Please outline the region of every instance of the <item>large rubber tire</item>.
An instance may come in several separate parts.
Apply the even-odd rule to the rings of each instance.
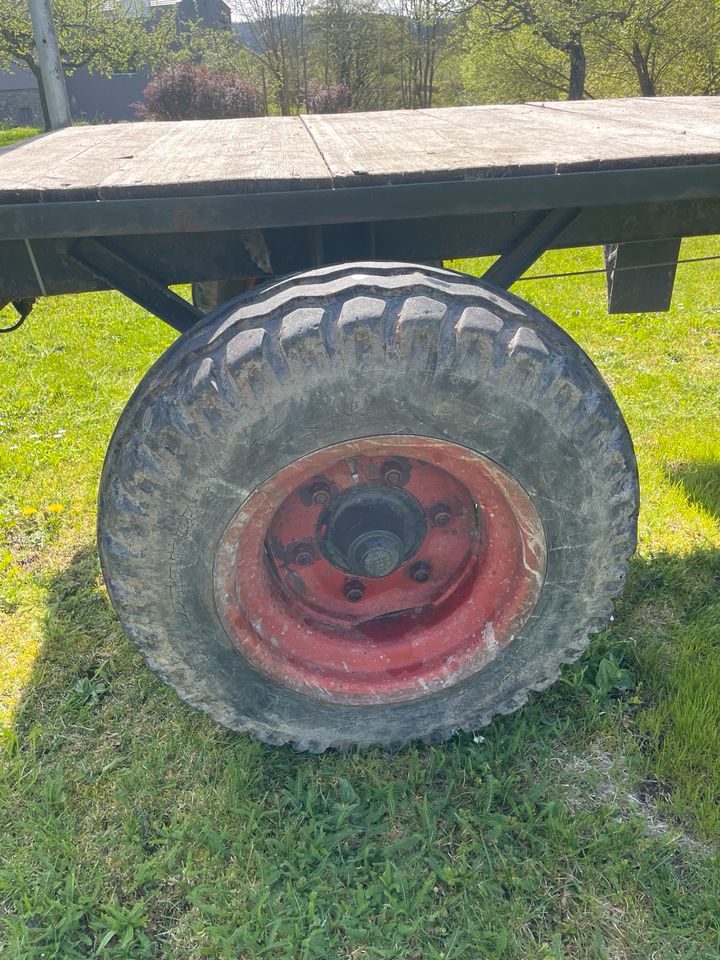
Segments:
[[[412,739],[436,740],[486,725],[495,714],[512,712],[556,679],[562,664],[578,658],[592,633],[605,627],[635,546],[639,488],[631,438],[611,392],[581,348],[551,320],[516,297],[459,273],[412,265],[368,263],[315,270],[248,293],[221,307],[197,329],[176,341],[145,376],[121,416],[108,451],[99,494],[99,549],[108,592],[124,627],[153,670],[185,700],[231,729],[249,732],[264,741],[314,751],[360,744],[398,745]],[[252,667],[228,640],[213,600],[212,567],[219,538],[244,499],[277,470],[318,448],[357,437],[406,433],[452,441],[488,456],[521,483],[541,517],[547,543],[547,571],[538,602],[523,631],[483,670],[440,692],[406,702],[369,705],[330,703],[287,689]]]

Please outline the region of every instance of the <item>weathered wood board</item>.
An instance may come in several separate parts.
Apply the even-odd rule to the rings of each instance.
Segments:
[[[198,195],[206,193],[259,192],[280,189],[331,187],[331,179],[323,159],[299,118],[257,118],[219,121],[144,122],[69,128],[56,131],[0,151],[0,202]]]
[[[64,200],[216,195],[514,176],[594,170],[720,163],[720,98],[678,98],[562,102],[284,118],[127,124],[75,127],[47,134],[0,151],[0,203]]]

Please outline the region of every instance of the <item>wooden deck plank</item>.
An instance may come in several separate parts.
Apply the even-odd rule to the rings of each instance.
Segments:
[[[0,203],[81,199],[127,198],[240,193],[526,175],[612,168],[647,167],[720,162],[720,98],[650,98],[627,100],[461,107],[431,110],[298,117],[74,127],[45,135],[0,151]]]
[[[620,123],[621,110],[610,101],[607,121],[603,109],[607,104],[583,104],[584,110],[547,109],[549,105],[480,106],[358,115],[313,116],[305,118],[339,185],[361,182],[431,179],[514,174],[587,170],[606,167],[653,166],[679,162],[709,162],[720,157],[719,139],[705,135],[710,124],[704,119],[700,133],[688,122],[674,132],[670,125],[638,124],[636,115],[644,106],[636,101],[630,117]],[[715,127],[720,130],[720,99],[714,102]]]
[[[332,185],[328,168],[299,118],[260,118],[251,120],[189,121],[174,123],[140,123],[68,128],[21,144],[0,157],[0,201],[72,199],[155,196],[293,189],[298,186],[309,188]]]
[[[85,195],[92,196],[96,185],[101,178],[118,169],[124,156],[148,137],[145,131],[133,131],[131,148],[119,125],[72,127],[56,131],[13,145],[0,153],[0,192],[16,190],[21,199],[34,193],[44,198],[55,192],[69,198],[80,198]]]
[[[165,134],[159,128],[157,139],[122,169],[103,180],[99,192],[100,198],[112,198],[132,189],[134,196],[162,196],[183,194],[192,183],[195,193],[214,192],[289,190],[299,186],[309,189],[331,185],[330,173],[300,118],[256,118],[241,120],[211,121],[187,121],[172,125],[175,129]],[[164,128],[171,125],[157,123],[153,127]]]
[[[603,101],[599,108],[598,102],[588,101],[559,102],[543,103],[543,107],[562,112],[574,116],[583,115],[587,117],[602,115],[603,123],[614,122],[630,128],[635,127],[644,132],[648,129],[662,137],[667,133],[680,138],[690,146],[700,140],[709,140],[716,143],[720,141],[720,112],[715,98],[699,97],[678,97],[674,98],[647,98],[636,100]]]
[[[495,119],[500,122],[488,130],[496,138],[496,146],[507,145],[517,159],[522,159],[522,150],[527,149],[538,158],[554,157],[556,172],[575,172],[583,170],[638,167],[718,161],[720,157],[720,138],[707,135],[710,127],[705,116],[702,122],[688,123],[677,118],[682,117],[681,108],[666,106],[666,122],[662,123],[654,101],[638,100],[581,102],[576,105],[568,102],[521,105],[525,110],[514,115],[517,125],[514,136],[519,146],[513,146],[513,133],[503,127],[503,118],[498,114]],[[468,122],[477,129],[488,129],[490,118],[483,118],[484,107],[471,107]],[[720,98],[714,98],[714,128],[720,132]],[[436,119],[451,119],[461,107],[435,112]]]

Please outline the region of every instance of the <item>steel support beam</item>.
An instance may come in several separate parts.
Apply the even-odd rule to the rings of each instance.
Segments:
[[[668,311],[671,302],[678,257],[681,243],[680,237],[642,242],[627,242],[604,247],[605,256],[609,314]]]
[[[143,267],[114,252],[104,241],[86,238],[74,243],[69,252],[70,257],[88,271],[182,333],[191,329],[205,314],[169,289],[155,278]]]
[[[520,233],[516,235],[506,249],[482,276],[482,280],[508,290],[577,217],[582,211],[578,208],[542,211],[530,220]]]
[[[164,233],[192,233],[321,225],[337,223],[383,222],[441,216],[476,216],[505,212],[512,213],[581,207],[585,209],[691,200],[720,199],[720,163],[695,166],[614,170],[425,183],[287,191],[271,193],[113,199],[109,197],[70,201],[45,196],[42,202],[0,202],[0,239],[9,240],[122,236]]]

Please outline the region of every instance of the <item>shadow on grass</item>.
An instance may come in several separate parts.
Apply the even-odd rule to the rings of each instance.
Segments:
[[[323,758],[297,754],[290,748],[274,749],[219,727],[201,713],[185,705],[151,673],[124,634],[103,587],[95,546],[89,545],[78,551],[66,567],[48,578],[44,643],[18,711],[16,725],[19,732],[34,727],[79,726],[77,747],[83,741],[89,754],[95,750],[94,738],[114,738],[119,748],[131,751],[153,739],[153,752],[162,753],[162,743],[186,746],[196,737],[198,744],[223,743],[226,747],[243,742],[244,763],[252,756],[261,764],[284,756],[283,766],[307,763],[317,767]],[[617,601],[614,620],[608,629],[593,640],[580,662],[566,669],[569,678],[536,697],[520,713],[541,740],[550,742],[562,724],[592,725],[598,720],[588,704],[595,692],[594,679],[601,659],[611,653],[622,667],[635,675],[634,688],[643,685],[654,697],[661,696],[682,636],[706,618],[708,609],[717,604],[720,579],[720,549],[704,548],[682,555],[666,553],[633,560],[623,596]],[[508,732],[515,721],[500,716],[493,727]]]
[[[674,861],[668,865],[668,844],[650,845],[640,818],[566,801],[567,761],[593,743],[618,744],[635,723],[638,708],[625,686],[598,695],[600,667],[608,658],[632,675],[636,691],[653,683],[653,697],[662,696],[673,666],[668,650],[706,620],[720,574],[720,549],[634,560],[612,627],[597,637],[579,663],[566,669],[563,679],[512,716],[500,717],[477,738],[466,733],[434,748],[414,743],[395,753],[372,750],[314,756],[273,748],[225,730],[182,703],[151,674],[124,635],[103,591],[94,547],[87,546],[48,581],[44,644],[17,718],[11,753],[13,857],[6,870],[0,856],[0,896],[7,893],[13,950],[9,956],[80,958],[109,944],[108,960],[196,956],[195,946],[219,948],[215,956],[327,957],[358,956],[442,956],[504,958],[526,958],[527,942],[549,942],[563,923],[570,955],[599,959],[612,953],[615,921],[605,924],[603,905],[621,889],[632,898],[636,883],[676,922]],[[704,927],[717,899],[709,888],[682,916],[683,931],[700,949],[708,942]],[[546,876],[565,877],[560,907],[556,883],[546,884]],[[588,925],[586,904],[597,901],[600,913]],[[583,879],[579,891],[574,856],[584,864]],[[604,872],[609,862],[617,872],[609,886]],[[630,941],[647,934],[627,928]],[[388,942],[401,944],[388,955]]]
[[[580,661],[564,669],[562,679],[511,716],[497,717],[479,740],[468,732],[434,748],[415,742],[395,753],[377,749],[320,755],[298,754],[290,747],[274,748],[225,729],[183,703],[153,675],[124,634],[103,587],[95,547],[88,546],[79,551],[65,568],[48,578],[44,643],[18,711],[14,730],[17,751],[31,739],[47,763],[63,768],[63,777],[102,780],[112,770],[113,788],[123,795],[142,843],[151,846],[176,814],[177,796],[187,792],[201,809],[214,806],[210,795],[221,784],[220,792],[266,809],[269,796],[276,805],[292,789],[299,804],[309,782],[324,783],[331,794],[344,777],[375,778],[373,790],[378,800],[391,796],[396,782],[410,783],[430,761],[453,803],[464,793],[469,769],[481,762],[520,796],[523,790],[535,791],[535,769],[551,763],[573,743],[580,753],[602,738],[619,743],[627,730],[635,732],[648,766],[637,774],[668,782],[694,779],[716,762],[701,741],[694,747],[683,742],[687,771],[661,762],[670,742],[682,738],[682,725],[720,725],[720,717],[707,716],[707,677],[720,673],[720,646],[705,638],[719,599],[720,549],[697,549],[685,555],[663,554],[632,560],[625,590],[608,629],[594,638]],[[707,668],[677,691],[677,670],[682,658],[701,658]],[[702,826],[712,833],[716,829],[711,817]]]
[[[697,460],[674,465],[666,470],[669,479],[674,483],[680,484],[689,500],[699,505],[711,515],[716,518],[720,519],[720,462],[709,460]]]

